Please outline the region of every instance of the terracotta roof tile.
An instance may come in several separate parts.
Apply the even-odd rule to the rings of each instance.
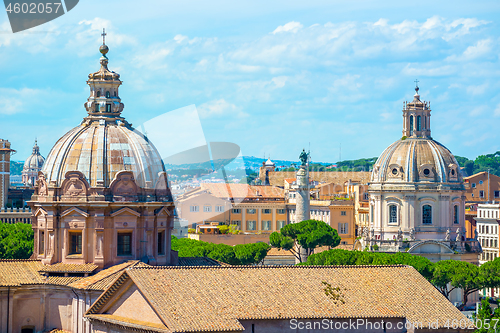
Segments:
[[[123,326],[135,329],[144,330],[148,332],[152,331],[157,332],[172,332],[165,327],[167,326],[145,322],[136,320],[132,320],[128,318],[106,314],[100,314],[98,315],[87,315],[87,319],[88,318],[92,320],[97,320],[103,322],[114,324],[119,326]]]
[[[244,330],[239,320],[246,319],[371,318],[405,318],[411,322],[422,322],[424,326],[437,320],[443,326],[447,321],[467,319],[447,299],[412,267],[405,266],[258,266],[232,267],[171,268],[167,267],[135,268],[129,269],[124,274],[129,275],[162,319],[172,331],[239,331]],[[345,304],[335,305],[325,293],[323,281],[343,290]]]
[[[66,286],[71,284],[84,278],[82,277],[76,277],[72,276],[68,277],[60,276],[49,276],[47,280],[46,279],[47,284],[56,285],[61,285]]]
[[[205,257],[180,257],[178,258],[179,262],[179,266],[188,266],[192,267],[205,266],[219,266],[228,265],[211,258]]]
[[[291,252],[287,250],[283,250],[279,248],[271,247],[271,249],[267,252],[267,256],[294,256]]]
[[[41,284],[45,283],[45,280],[38,272],[42,267],[41,261],[37,260],[0,260],[0,286],[17,286],[25,284]]]
[[[232,184],[210,183],[204,183],[200,184],[201,190],[206,191],[216,197],[223,198],[233,197],[234,198],[247,198],[252,197],[275,198],[284,198],[284,190],[280,188],[273,186],[254,186],[246,184]]]
[[[139,264],[139,261],[129,261],[124,263],[112,266],[112,267],[103,270],[94,275],[88,277],[82,278],[68,286],[79,289],[92,290],[104,290],[108,288],[118,277],[126,268]],[[150,266],[145,264],[141,263],[143,265]]]
[[[44,265],[40,271],[40,272],[55,273],[91,273],[96,270],[98,266],[92,263],[80,264],[57,263],[52,265]]]
[[[320,182],[333,183],[342,185],[350,179],[355,183],[366,184],[370,181],[371,172],[338,172],[334,171],[322,172],[315,172],[313,171],[309,173],[310,181],[316,181]],[[296,171],[273,171],[269,173],[269,180],[271,185],[276,186],[284,186],[284,180],[287,179],[296,177]]]

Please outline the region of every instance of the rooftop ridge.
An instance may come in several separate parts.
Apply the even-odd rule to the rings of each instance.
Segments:
[[[266,266],[260,265],[256,266],[248,265],[237,265],[215,266],[150,266],[128,267],[127,270],[152,269],[156,269],[160,270],[167,269],[194,269],[192,268],[201,269],[259,269],[284,268],[282,269],[293,268],[297,269],[306,268],[318,268],[316,269],[325,268],[407,268],[412,266],[400,264],[394,265],[264,265]]]

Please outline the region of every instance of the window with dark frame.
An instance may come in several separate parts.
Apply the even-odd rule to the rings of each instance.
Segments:
[[[44,253],[45,248],[44,243],[44,231],[41,231],[39,235],[39,254],[43,255]]]
[[[422,208],[422,223],[425,224],[432,224],[432,206],[428,205],[424,205]]]
[[[392,224],[397,224],[398,222],[398,217],[397,206],[395,205],[390,205],[389,208],[389,223]]]
[[[119,256],[123,256],[132,255],[132,233],[118,233],[117,238],[117,255]]]
[[[79,232],[70,232],[70,244],[69,248],[70,250],[69,254],[71,255],[76,254],[82,254],[82,233],[81,231]]]
[[[459,208],[458,205],[455,205],[454,208],[454,224],[459,224],[459,216],[458,212]]]
[[[165,254],[165,231],[161,231],[159,232],[158,233],[158,237],[157,241],[158,247],[158,255],[162,255]]]

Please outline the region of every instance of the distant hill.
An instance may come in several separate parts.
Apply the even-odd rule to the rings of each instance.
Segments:
[[[10,174],[13,175],[21,175],[24,164],[24,162],[22,161],[10,161]]]

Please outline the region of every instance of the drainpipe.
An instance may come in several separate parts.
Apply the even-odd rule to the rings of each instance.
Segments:
[[[8,287],[7,300],[7,321],[6,328],[7,328],[6,332],[8,333],[9,331],[9,325],[10,317],[9,319],[10,311],[10,286]]]
[[[79,333],[78,327],[79,325],[79,310],[78,312],[79,308],[79,297],[77,293],[75,292],[73,288],[71,289],[73,293],[74,293],[77,298],[77,303],[76,320],[76,333]]]

